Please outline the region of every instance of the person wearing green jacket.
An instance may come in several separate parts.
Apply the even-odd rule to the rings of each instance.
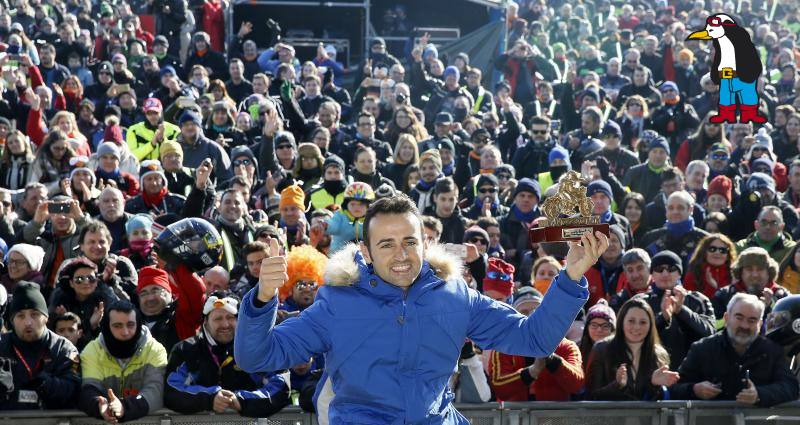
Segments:
[[[159,99],[155,98],[147,98],[144,103],[145,120],[129,127],[127,131],[126,141],[130,150],[139,161],[154,159],[158,161],[159,157],[160,144],[166,140],[175,140],[180,132],[180,128],[174,124],[164,121],[163,116],[163,108]]]

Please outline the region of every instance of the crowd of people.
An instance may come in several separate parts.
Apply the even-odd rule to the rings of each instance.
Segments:
[[[0,250],[4,256],[0,270],[0,409],[74,409],[112,423],[134,420],[164,407],[183,413],[231,410],[250,417],[266,417],[295,402],[324,418],[332,396],[321,352],[287,370],[249,372],[237,366],[234,343],[241,300],[258,289],[263,259],[286,254],[287,276],[279,294],[276,331],[314,304],[319,287],[349,279],[336,271],[343,255],[353,256],[364,236],[365,217],[375,200],[408,196],[423,216],[425,243],[442,257],[458,260],[448,276],[528,317],[544,301],[568,254],[564,243],[531,243],[527,232],[544,218],[540,207],[569,175],[583,180],[599,221],[610,224],[609,247],[587,273],[589,300],[553,353],[540,359],[506,354],[467,340],[448,386],[457,402],[680,399],[731,400],[764,407],[798,399],[800,359],[800,274],[800,5],[790,1],[723,0],[511,2],[506,12],[507,47],[486,70],[471,66],[467,53],[444,57],[426,35],[412,38],[403,7],[385,12],[404,21],[391,34],[409,36],[408,51],[391,53],[381,37],[368,40],[368,54],[355,68],[344,67],[335,46],[320,44],[314,57],[299,57],[290,42],[255,43],[255,24],[245,20],[233,35],[225,32],[226,1],[153,0],[129,2],[16,0],[0,4]],[[760,62],[757,111],[740,104],[738,121],[720,122],[732,108],[721,99],[712,43],[686,38],[716,21],[706,19],[719,12],[750,33]],[[155,16],[156,33],[144,31],[139,15]]]

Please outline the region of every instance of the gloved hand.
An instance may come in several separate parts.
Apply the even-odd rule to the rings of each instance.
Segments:
[[[14,391],[14,383],[11,365],[11,359],[3,357],[0,360],[0,394],[6,394],[10,393]]]

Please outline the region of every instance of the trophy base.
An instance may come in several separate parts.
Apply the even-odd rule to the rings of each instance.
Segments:
[[[529,236],[531,243],[551,242],[572,241],[579,241],[582,235],[589,231],[593,233],[598,231],[608,236],[609,234],[609,224],[605,223],[603,224],[581,224],[558,226],[535,227],[529,230]]]

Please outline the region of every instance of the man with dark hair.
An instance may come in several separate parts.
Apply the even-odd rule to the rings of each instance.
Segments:
[[[427,215],[422,216],[423,231],[426,243],[431,244],[435,243],[439,243],[443,230],[443,226],[441,222],[438,218]]]
[[[562,339],[588,297],[587,283],[583,275],[608,247],[607,238],[600,233],[582,235],[581,244],[572,244],[563,270],[555,278],[537,314],[527,318],[518,314],[510,307],[469,290],[459,273],[458,260],[424,244],[422,217],[413,201],[404,195],[374,201],[365,217],[363,243],[337,252],[328,263],[325,283],[319,291],[316,301],[298,317],[273,328],[278,309],[277,292],[287,279],[287,258],[277,255],[262,261],[258,290],[249,291],[242,302],[235,344],[235,358],[240,367],[248,372],[269,371],[306,362],[314,354],[325,353],[327,374],[336,390],[328,415],[332,423],[368,421],[375,417],[385,422],[420,422],[465,423],[466,419],[455,410],[446,394],[447,385],[467,337],[483,348],[532,357],[543,357],[551,353]],[[271,241],[271,254],[280,250],[277,241]],[[366,315],[375,319],[366,321],[357,319]]]
[[[10,376],[4,372],[0,383],[0,409],[5,410],[38,409],[67,409],[73,407],[79,390],[81,378],[78,372],[79,361],[78,352],[71,342],[47,329],[48,312],[46,303],[38,284],[27,282],[19,282],[15,289],[9,305],[9,315],[11,319],[11,331],[0,335],[0,362],[3,371],[10,372]]]
[[[459,192],[455,183],[451,178],[447,177],[437,181],[434,187],[433,203],[424,214],[438,218],[442,227],[438,241],[442,243],[460,243],[467,226],[467,219],[463,216],[460,208],[458,205],[458,198]]]
[[[534,116],[530,121],[530,126],[527,133],[522,135],[525,144],[517,149],[514,154],[511,163],[516,171],[517,178],[536,178],[538,174],[549,170],[548,158],[550,150],[556,143],[554,139],[551,135],[551,122],[549,118],[545,117]]]
[[[67,312],[54,318],[51,327],[55,333],[69,340],[77,348],[79,352],[83,350],[90,340],[84,336],[82,322],[80,318],[77,314],[71,312]]]
[[[231,284],[231,288],[232,292],[241,298],[251,289],[258,284],[258,278],[262,260],[269,256],[269,247],[263,242],[257,240],[246,244],[242,249],[241,254],[245,260],[246,266],[245,272],[242,275],[236,282]],[[256,236],[259,236],[257,232]]]
[[[92,341],[81,354],[83,382],[78,407],[88,415],[113,423],[134,420],[153,413],[163,405],[163,391],[167,354],[166,350],[150,333],[133,304],[124,299],[113,303],[108,307],[102,321],[102,336]]]
[[[226,291],[212,293],[203,305],[203,329],[195,336],[180,342],[171,352],[168,365],[165,392],[165,406],[180,413],[189,414],[205,411],[223,412],[229,408],[246,417],[267,417],[277,412],[289,403],[288,373],[269,373],[249,374],[238,367],[234,359],[234,343],[240,299]]]

